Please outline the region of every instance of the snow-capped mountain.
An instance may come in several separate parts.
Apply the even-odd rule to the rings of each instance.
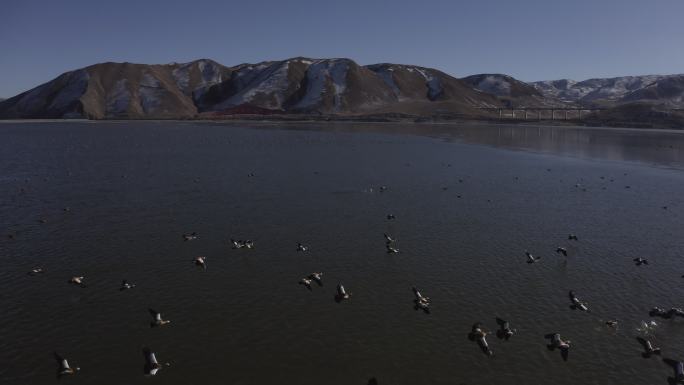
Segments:
[[[485,92],[496,96],[508,106],[515,107],[538,107],[559,106],[565,104],[554,96],[546,96],[534,86],[516,79],[510,76],[502,74],[478,74],[462,78],[462,80],[481,92]]]
[[[661,109],[684,108],[684,75],[662,75],[632,76],[581,81],[561,80],[526,83],[504,74],[478,74],[459,79],[434,69],[410,65],[385,63],[362,66],[347,58],[316,59],[298,57],[289,59],[228,67],[208,59],[162,65],[123,63],[102,63],[64,73],[53,80],[9,99],[0,102],[0,118],[74,118],[107,119],[191,118],[243,114],[282,114],[355,116],[381,114],[399,114],[423,117],[496,117],[483,108],[500,107],[527,108],[576,105],[612,107],[643,102]]]
[[[551,81],[544,81],[531,83],[534,87],[547,97],[552,97],[567,102],[579,103],[586,105],[611,105],[623,103],[641,101],[660,102],[682,106],[682,93],[681,80],[684,75],[646,75],[644,76],[629,76],[610,78],[600,78],[590,79],[578,82],[566,79]]]
[[[102,63],[65,73],[53,80],[0,103],[0,118],[67,118],[82,117],[94,119],[123,118],[189,118],[209,114],[230,114],[238,112],[320,114],[345,115],[395,112],[411,114],[452,113],[475,113],[478,107],[501,106],[501,101],[492,95],[477,91],[464,82],[437,70],[415,66],[392,64],[361,66],[349,59],[320,59],[295,58],[281,61],[274,61],[228,67],[206,59],[181,64],[153,65],[125,63]]]

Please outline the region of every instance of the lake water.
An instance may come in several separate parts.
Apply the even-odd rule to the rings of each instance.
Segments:
[[[684,307],[684,135],[679,133],[511,126],[315,125],[302,124],[245,126],[186,122],[0,123],[0,377],[2,385],[56,383],[56,350],[82,371],[65,381],[75,384],[366,384],[374,376],[379,384],[631,384],[666,384],[673,371],[657,357],[644,359],[635,337],[651,306]],[[658,320],[649,336],[667,358],[684,359],[684,320]],[[488,358],[466,337],[476,320],[495,331],[495,316],[505,317],[518,332],[507,342],[488,336],[494,355]],[[568,362],[546,347],[545,334],[555,332],[572,341]],[[148,345],[162,362],[170,362],[153,379],[143,376],[144,347]],[[432,299],[430,315],[413,309],[412,285]],[[324,284],[309,291],[297,281],[313,271],[322,271]],[[150,328],[149,306],[173,322],[161,328]],[[589,313],[570,309],[569,289],[589,304]],[[335,284],[343,283],[352,296],[348,302],[334,302]],[[255,240],[255,249],[230,249],[229,238]],[[398,254],[386,254],[383,232],[397,239]],[[85,289],[66,283],[75,275],[85,275]],[[138,284],[132,290],[118,291],[122,278]],[[526,264],[525,250],[542,257],[537,264]],[[194,267],[192,259],[207,256],[207,270]],[[634,266],[633,257],[648,257],[649,266]],[[199,239],[185,242],[180,234],[197,231]],[[40,265],[46,272],[32,277],[25,273]],[[567,259],[555,253],[558,245],[568,249]],[[308,252],[296,252],[298,241],[309,246]],[[620,320],[617,329],[603,324],[610,319]],[[579,241],[566,240],[569,233],[577,234]]]

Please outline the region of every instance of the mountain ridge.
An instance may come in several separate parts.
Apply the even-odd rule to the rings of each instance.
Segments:
[[[104,62],[66,72],[52,80],[0,102],[0,118],[169,119],[219,118],[240,115],[356,116],[385,115],[412,116],[422,118],[440,116],[450,118],[492,118],[488,109],[506,108],[591,107],[612,108],[623,107],[615,111],[627,111],[624,105],[639,104],[662,109],[684,108],[684,75],[651,75],[588,79],[581,81],[566,79],[526,83],[505,74],[479,74],[458,78],[436,69],[414,65],[387,63],[361,65],[348,58],[294,58],[226,66],[210,59],[200,59],[185,63],[152,64]]]

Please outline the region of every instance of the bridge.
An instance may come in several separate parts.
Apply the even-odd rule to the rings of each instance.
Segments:
[[[591,113],[606,110],[606,108],[584,107],[509,107],[505,108],[497,107],[479,107],[478,109],[495,112],[498,112],[498,118],[502,120],[507,119],[536,120],[567,120],[574,119],[581,120],[584,112]]]

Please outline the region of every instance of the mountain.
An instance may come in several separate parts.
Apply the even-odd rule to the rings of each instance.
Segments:
[[[559,106],[564,103],[551,95],[546,96],[535,86],[521,81],[507,75],[501,74],[476,74],[461,79],[477,90],[497,96],[506,106],[513,107],[524,107]]]
[[[547,98],[555,98],[568,103],[579,103],[583,105],[608,106],[613,106],[625,103],[641,102],[656,103],[663,103],[675,107],[684,107],[682,79],[684,75],[647,75],[643,76],[631,76],[608,78],[596,78],[579,82],[567,79],[530,83]]]
[[[97,64],[65,73],[50,81],[11,98],[0,101],[0,118],[169,119],[218,118],[273,115],[278,119],[380,119],[405,118],[419,120],[464,118],[469,119],[498,119],[499,113],[488,108],[600,107],[609,109],[587,117],[587,121],[617,125],[632,121],[636,124],[651,125],[662,122],[668,127],[684,126],[684,118],[678,109],[684,109],[684,75],[654,75],[591,79],[578,82],[566,79],[526,83],[504,74],[478,74],[459,79],[435,69],[411,65],[384,63],[363,66],[346,58],[320,59],[298,57],[285,60],[226,66],[208,59],[160,65],[109,62]]]
[[[323,59],[294,58],[281,61],[272,61],[228,67],[207,59],[180,64],[153,65],[126,63],[103,63],[64,73],[55,79],[0,103],[0,118],[69,118],[114,119],[190,118],[248,113],[260,114],[279,113],[338,115],[402,114],[425,115],[476,115],[481,113],[478,107],[494,107],[503,105],[497,97],[474,89],[465,82],[435,69],[400,64],[381,64],[361,66],[349,59]]]
[[[192,116],[198,113],[193,100],[201,96],[211,86],[219,83],[231,74],[230,69],[210,60],[199,60],[185,64],[151,65],[124,63],[102,63],[62,74],[55,79],[0,103],[0,117],[11,118],[88,118],[92,119],[115,118],[175,118]]]

